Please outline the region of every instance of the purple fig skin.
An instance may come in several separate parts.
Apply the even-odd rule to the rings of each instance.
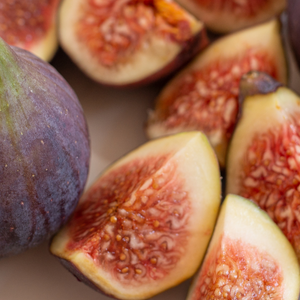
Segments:
[[[272,77],[266,73],[257,71],[251,71],[244,75],[243,75],[240,81],[240,97],[239,99],[241,104],[246,97],[255,95],[260,94],[265,94],[272,93],[276,92],[277,89],[283,85],[277,81]]]
[[[37,245],[49,238],[66,222],[76,206],[85,186],[89,168],[90,154],[90,145],[88,129],[82,108],[73,90],[56,70],[52,66],[26,51],[15,47],[9,46],[0,38],[0,179],[0,257],[19,253]]]
[[[289,37],[292,48],[295,55],[296,60],[298,64],[299,69],[300,67],[300,37],[299,39],[300,33],[300,17],[299,19],[300,13],[300,1],[298,0],[288,0],[288,10],[287,8],[288,16],[288,23]]]

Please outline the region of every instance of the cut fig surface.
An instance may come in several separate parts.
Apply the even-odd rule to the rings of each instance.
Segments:
[[[235,195],[228,195],[223,204],[212,239],[202,266],[191,287],[187,299],[189,300],[222,299],[246,299],[253,300],[260,299],[297,300],[300,289],[299,267],[295,253],[285,236],[267,214],[256,205],[248,200]]]
[[[201,262],[213,230],[220,203],[220,175],[216,157],[206,137],[198,132],[189,132],[151,141],[133,151],[109,167],[89,189],[83,196],[73,217],[66,227],[56,235],[51,245],[51,251],[77,278],[91,286],[111,296],[122,299],[145,299],[176,285],[193,275]]]
[[[0,14],[0,35],[8,44],[22,48],[31,52],[44,60],[49,61],[53,56],[58,46],[57,33],[57,24],[56,19],[58,7],[60,0],[16,0],[12,1],[6,0],[1,1]]]
[[[63,48],[84,72],[93,79],[101,83],[119,86],[150,82],[168,74],[183,64],[202,48],[208,44],[203,24],[172,1],[162,0],[102,0],[98,1],[92,0],[64,0],[60,12],[60,40]]]
[[[286,0],[212,0],[175,0],[190,11],[201,20],[203,21],[208,28],[216,32],[225,33],[252,26],[265,21],[275,16],[277,16],[283,11],[286,6]]]
[[[239,121],[230,146],[227,165],[227,193],[235,193],[254,200],[261,208],[265,210],[278,225],[293,245],[299,259],[300,259],[300,194],[299,190],[300,176],[299,154],[300,150],[299,120],[300,112],[300,97],[286,87],[279,87],[272,93],[246,96],[243,104],[241,117]],[[255,79],[252,84],[256,85]],[[248,80],[246,75],[244,80]]]
[[[252,70],[258,70],[266,72],[285,84],[287,75],[285,59],[280,36],[280,26],[277,20],[273,20],[268,23],[227,36],[217,41],[196,57],[194,61],[171,81],[167,85],[157,99],[154,111],[150,113],[146,129],[147,135],[152,138],[183,131],[194,130],[200,130],[207,135],[218,156],[221,166],[225,166],[225,157],[228,143],[235,126],[238,109],[239,81],[242,75]]]

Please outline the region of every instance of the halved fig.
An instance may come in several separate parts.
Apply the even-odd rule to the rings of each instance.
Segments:
[[[300,285],[299,267],[295,253],[290,244],[280,230],[267,214],[251,201],[235,195],[228,195],[223,204],[212,239],[203,264],[190,289],[187,300],[222,299],[234,299],[253,300],[264,299],[297,300],[299,295]]]
[[[110,296],[122,299],[145,299],[176,285],[193,275],[201,262],[213,230],[220,203],[220,176],[216,157],[206,137],[199,132],[190,132],[163,138],[148,142],[119,160],[106,170],[84,195],[73,217],[66,227],[56,235],[51,245],[51,252],[80,280]]]
[[[300,38],[299,40],[300,32],[300,21],[299,17],[300,13],[300,2],[297,0],[289,0],[288,3],[288,34],[292,49],[295,55],[295,57],[299,67],[300,69]]]
[[[227,36],[217,41],[196,57],[194,61],[169,83],[158,97],[154,111],[150,113],[146,129],[148,137],[153,138],[182,131],[199,130],[207,135],[218,156],[221,166],[225,166],[225,157],[228,143],[235,126],[238,109],[239,82],[242,75],[251,70],[265,71],[285,84],[287,75],[286,63],[280,36],[280,23],[274,19],[268,23]]]
[[[268,20],[278,15],[285,9],[287,0],[175,0],[205,23],[206,26],[213,31],[220,33],[227,33],[255,25]]]
[[[253,73],[245,76],[241,82],[241,86],[246,88],[248,92],[244,94],[245,98],[243,103],[241,116],[231,142],[228,154],[227,171],[227,192],[238,194],[253,200],[272,217],[292,244],[300,261],[300,140],[300,97],[286,87],[278,87],[277,83],[273,82],[273,91],[267,75]],[[263,90],[260,84],[264,81],[268,81],[269,88]]]
[[[0,35],[8,44],[22,48],[31,52],[44,60],[48,61],[52,58],[56,51],[58,46],[57,31],[57,13],[60,0],[2,0],[0,6]]]
[[[61,45],[79,67],[90,77],[96,81],[107,85],[122,86],[136,85],[153,81],[170,73],[182,65],[208,43],[203,24],[171,0],[64,0],[60,12],[60,26],[59,30]]]

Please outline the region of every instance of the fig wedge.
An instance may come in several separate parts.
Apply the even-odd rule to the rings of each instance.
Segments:
[[[89,137],[88,130],[82,108],[73,90],[54,68],[29,52],[16,47],[9,46],[0,37],[0,135],[1,139],[0,148],[0,257],[19,253],[37,245],[53,235],[67,220],[75,208],[84,188],[88,173],[90,152]]]
[[[178,284],[193,275],[201,262],[213,230],[220,203],[220,175],[216,157],[206,137],[201,132],[190,132],[163,138],[148,142],[120,159],[106,170],[102,174],[83,196],[70,222],[54,238],[50,250],[78,279],[110,296],[121,299],[146,299]]]
[[[236,299],[253,300],[264,299],[297,300],[299,295],[300,285],[299,267],[295,253],[289,242],[269,216],[255,204],[244,198],[234,195],[228,195],[224,201],[210,245],[203,264],[190,289],[187,300],[224,299]]]
[[[238,109],[239,84],[241,76],[251,70],[257,70],[264,71],[283,83],[287,80],[286,63],[280,35],[280,26],[279,21],[275,19],[266,23],[225,37],[217,41],[197,56],[186,68],[167,84],[157,99],[154,111],[150,112],[146,128],[147,137],[152,138],[183,131],[200,130],[206,134],[217,154],[221,166],[225,167],[225,158],[228,144],[235,126]]]
[[[60,12],[60,19],[59,34],[62,47],[84,73],[96,81],[107,85],[118,86],[129,86],[143,84],[156,80],[170,73],[181,66],[208,43],[203,24],[185,11],[177,4],[171,0],[80,0],[64,0]]]
[[[287,237],[293,246],[300,260],[300,194],[299,190],[300,176],[300,137],[299,133],[300,99],[293,91],[285,87],[281,87],[273,80],[273,85],[269,84],[272,79],[265,74],[249,73],[242,79],[241,84],[249,91],[243,94],[244,98],[240,118],[230,144],[227,166],[227,192],[238,194],[253,200],[266,211]],[[268,89],[264,90],[261,86],[261,81],[268,81]]]
[[[0,36],[9,44],[29,51],[46,61],[50,61],[54,55],[58,47],[57,28],[57,13],[60,0],[16,0],[12,1],[8,0],[2,0],[0,10]]]
[[[285,8],[287,4],[287,0],[244,0],[240,1],[234,0],[175,0],[188,10],[192,12],[195,16],[202,20],[209,29],[215,32],[222,33],[226,33],[252,26],[267,21],[273,17],[278,16]]]

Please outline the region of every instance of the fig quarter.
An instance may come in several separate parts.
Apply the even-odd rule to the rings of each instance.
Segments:
[[[216,157],[206,137],[201,133],[196,131],[167,137],[148,142],[123,157],[106,169],[84,194],[71,220],[54,238],[50,248],[51,253],[56,256],[69,271],[86,284],[113,297],[123,299],[146,299],[180,283],[194,274],[201,262],[213,230],[220,203],[220,175]]]

